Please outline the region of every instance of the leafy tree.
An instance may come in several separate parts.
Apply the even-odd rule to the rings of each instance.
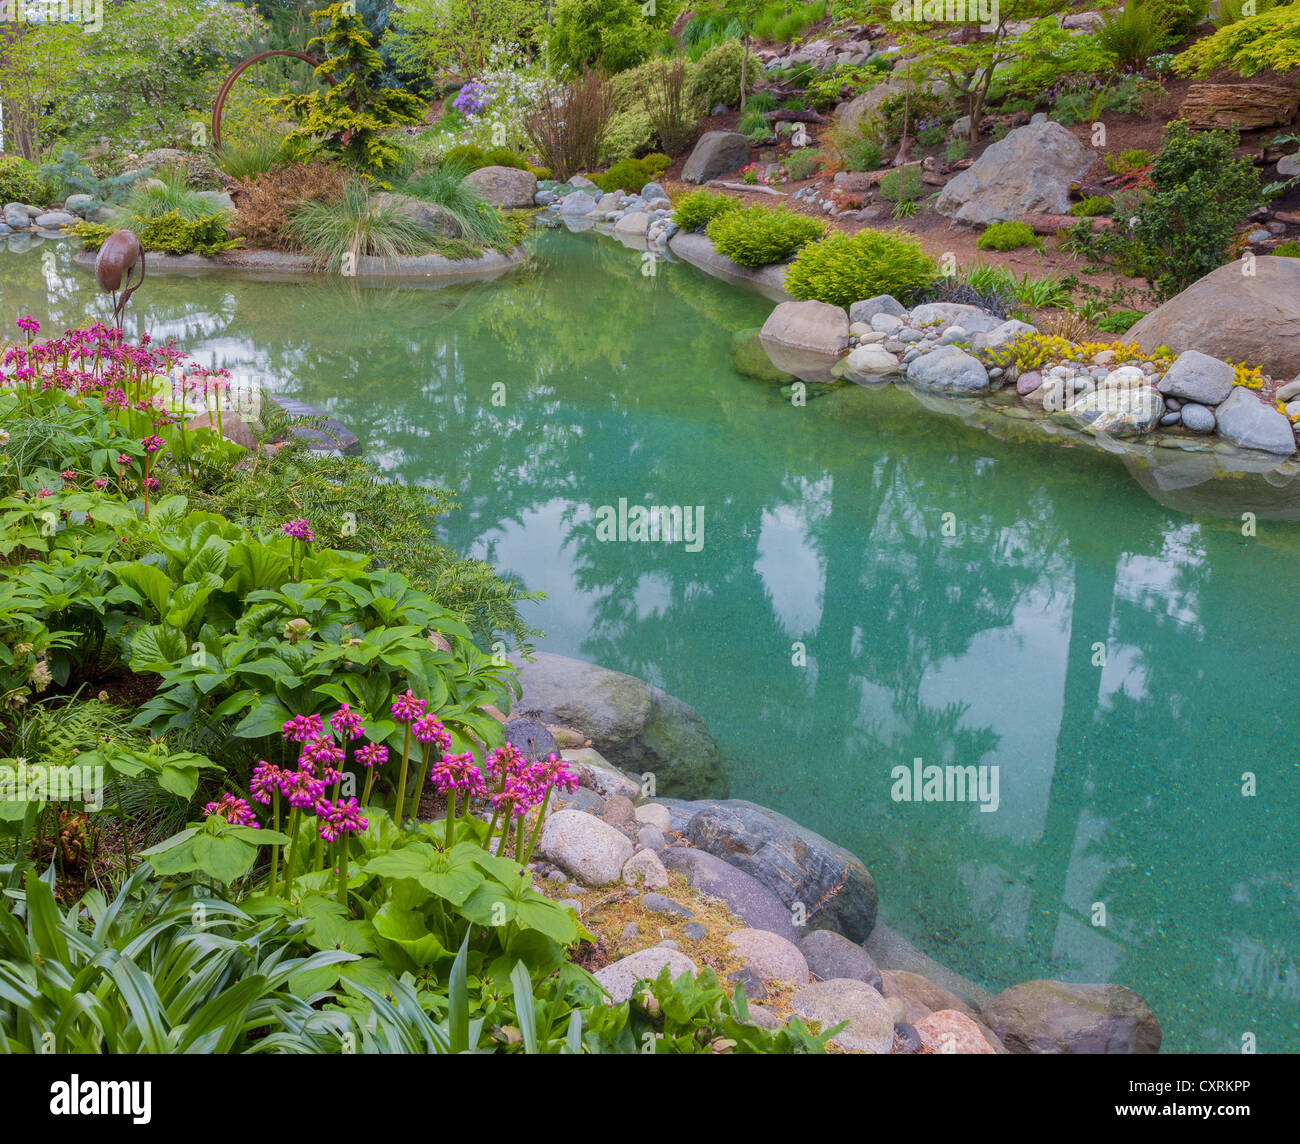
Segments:
[[[1265,71],[1287,72],[1300,66],[1300,4],[1293,3],[1229,24],[1210,36],[1199,41],[1176,58],[1173,65],[1177,72],[1203,78],[1219,67],[1227,67],[1244,77],[1251,77]]]
[[[641,6],[633,0],[558,0],[554,12],[554,24],[548,46],[552,62],[557,66],[578,69],[584,65],[597,66],[612,74],[637,65],[647,58],[652,49],[653,35],[651,28],[643,16]]]
[[[1069,0],[1004,0],[994,10],[996,23],[986,31],[981,25],[969,42],[953,43],[942,37],[946,27],[933,23],[895,20],[888,25],[906,54],[917,57],[917,67],[931,77],[944,81],[965,103],[965,111],[970,119],[969,142],[978,141],[979,125],[995,72],[1000,66],[1018,60],[1027,51],[1025,37],[1012,39],[1012,24],[1028,20],[1039,21],[1028,35],[1043,37],[1056,28],[1055,20],[1046,19],[1070,7]],[[894,6],[899,14],[912,13],[912,6],[906,3]]]
[[[301,121],[289,138],[324,138],[327,147],[345,156],[362,170],[377,172],[394,165],[400,157],[398,146],[384,134],[386,128],[421,122],[425,104],[409,92],[379,88],[377,79],[384,65],[362,21],[351,5],[336,3],[312,13],[313,20],[329,20],[328,29],[308,42],[308,51],[320,46],[327,53],[315,73],[319,78],[332,77],[336,83],[322,91],[268,98],[267,103],[296,115]]]
[[[450,72],[469,77],[481,74],[487,64],[493,44],[532,39],[533,29],[545,20],[545,0],[407,0],[395,14],[382,43],[395,63],[404,69],[423,74]]]

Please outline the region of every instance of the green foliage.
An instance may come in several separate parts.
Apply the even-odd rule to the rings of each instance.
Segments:
[[[1127,149],[1119,155],[1109,154],[1105,155],[1105,163],[1109,170],[1116,174],[1128,174],[1142,169],[1150,165],[1155,157],[1148,151],[1144,149]]]
[[[1096,324],[1098,330],[1113,333],[1125,333],[1145,315],[1142,311],[1128,310],[1118,310],[1104,316]]]
[[[757,267],[784,261],[805,245],[823,236],[827,228],[823,222],[782,208],[773,209],[754,205],[716,215],[708,225],[708,236],[722,254],[742,266]]]
[[[1290,2],[1290,0],[1218,0],[1217,10],[1210,15],[1216,27],[1220,29],[1250,16],[1262,14]]]
[[[949,141],[944,150],[943,155],[945,163],[952,164],[959,161],[965,157],[969,149],[968,141],[958,138],[954,138]]]
[[[136,185],[125,204],[126,212],[138,219],[153,219],[175,212],[187,221],[193,222],[208,217],[214,213],[213,203],[199,193],[189,188],[182,173],[164,170],[157,178],[157,184],[146,185],[142,182]]]
[[[293,212],[286,235],[299,248],[308,253],[321,268],[336,271],[341,269],[345,256],[356,259],[369,254],[392,262],[402,258],[429,253],[437,248],[439,241],[403,214],[397,202],[372,196],[362,183],[354,182],[347,185],[341,198],[323,201],[304,201]]]
[[[815,0],[811,3],[791,3],[786,0],[773,0],[763,6],[753,18],[752,31],[754,38],[762,42],[788,43],[809,27],[825,18],[828,5],[826,0]]]
[[[1084,217],[1106,216],[1112,214],[1114,210],[1114,205],[1111,199],[1106,196],[1089,195],[1070,206],[1068,213],[1073,216]]]
[[[937,267],[911,236],[899,231],[862,230],[851,236],[838,231],[806,247],[796,256],[786,274],[785,287],[794,298],[818,300],[845,307],[859,300],[886,293],[903,300],[936,279]]]
[[[924,195],[921,167],[915,163],[891,171],[882,178],[879,185],[882,197],[891,202],[915,202]]]
[[[627,159],[617,163],[604,173],[593,176],[592,180],[598,188],[607,193],[621,190],[630,194],[638,194],[646,184],[655,180],[672,162],[665,154],[651,154],[639,159]]]
[[[228,236],[227,225],[234,215],[227,211],[211,213],[191,218],[175,208],[148,218],[133,216],[127,220],[128,225],[136,234],[145,250],[174,255],[196,254],[211,257],[239,247],[244,243],[242,238]],[[82,222],[68,229],[68,233],[80,239],[85,250],[96,251],[118,227]]]
[[[1182,74],[1205,78],[1217,68],[1226,66],[1245,78],[1267,71],[1285,73],[1300,66],[1300,4],[1290,3],[1226,25],[1213,34],[1198,41],[1175,58],[1173,69]]]
[[[674,207],[674,219],[681,230],[688,232],[698,231],[704,228],[718,215],[741,209],[741,202],[735,198],[701,189],[697,189],[687,193],[678,200]]]
[[[283,141],[264,137],[225,143],[216,156],[216,166],[230,178],[241,180],[265,173],[285,161]]]
[[[773,134],[773,124],[765,118],[762,112],[748,106],[737,121],[736,130],[746,136],[751,145],[760,144],[770,139]]]
[[[410,177],[400,185],[401,191],[422,201],[438,204],[453,217],[463,237],[478,245],[495,249],[508,249],[514,245],[512,228],[507,217],[500,209],[485,202],[478,190],[464,181],[469,170],[448,156],[434,171]]]
[[[553,11],[553,25],[548,43],[548,51],[553,65],[577,70],[584,66],[598,67],[612,74],[636,66],[650,54],[654,37],[642,13],[641,6],[632,0],[558,0]]]
[[[602,142],[600,153],[603,162],[616,163],[643,155],[653,149],[656,139],[655,128],[648,111],[640,107],[634,107],[614,115]]]
[[[744,49],[739,40],[727,39],[710,49],[690,69],[685,88],[686,96],[693,108],[701,115],[709,113],[713,107],[720,104],[732,107],[739,106],[741,95],[740,79]],[[752,58],[748,78],[752,81],[756,69]]]
[[[977,242],[978,249],[1005,251],[1031,246],[1041,246],[1041,240],[1026,223],[1015,221],[1008,221],[989,225],[981,234]]]
[[[877,171],[883,164],[883,149],[879,141],[867,134],[865,121],[858,132],[841,134],[835,137],[835,147],[839,155],[841,163],[847,171]]]
[[[1086,231],[1085,223],[1070,233],[1077,248],[1093,257],[1109,259],[1126,272],[1145,276],[1161,301],[1176,294],[1228,260],[1230,244],[1242,219],[1258,201],[1260,194],[1259,178],[1249,157],[1235,157],[1238,138],[1235,132],[1215,131],[1192,133],[1182,120],[1168,124],[1164,143],[1149,172],[1155,189],[1136,208],[1137,227],[1113,227],[1094,235]]]
[[[1300,241],[1294,240],[1289,240],[1280,244],[1271,251],[1272,255],[1284,257],[1300,257]]]
[[[539,25],[544,25],[547,5],[540,0],[405,0],[400,6],[395,6],[382,42],[385,53],[406,72],[432,76],[445,73],[473,76],[480,75],[489,63],[494,45],[509,42],[532,43]]]
[[[1001,69],[990,87],[990,99],[1004,103],[1004,110],[1013,110],[1005,105],[1008,98],[1023,97],[1030,105],[1029,110],[1063,79],[1109,73],[1116,65],[1115,47],[1097,33],[1077,34],[1062,28],[1050,20],[1036,23],[1026,35],[1015,41],[1018,52]]]
[[[18,156],[0,155],[0,204],[14,202],[32,205],[43,205],[51,199],[53,192],[49,182],[32,163]]]
[[[420,122],[426,105],[408,91],[380,88],[378,79],[384,65],[363,22],[353,6],[337,3],[311,14],[316,21],[328,20],[328,28],[308,42],[308,52],[318,48],[325,57],[314,72],[319,79],[330,75],[337,82],[306,94],[293,94],[268,98],[267,104],[299,117],[299,125],[288,138],[308,141],[320,137],[327,148],[343,156],[364,172],[378,174],[398,164],[401,150],[386,133],[392,127]]]
[[[912,91],[908,96],[901,93],[888,96],[880,103],[875,112],[873,125],[884,142],[897,142],[903,135],[905,117],[909,135],[916,136],[919,123],[930,121],[940,122],[952,119],[950,102],[946,97],[923,91]]]
[[[85,164],[71,148],[64,147],[57,161],[41,165],[41,175],[64,197],[75,192],[92,195],[92,208],[120,201],[126,198],[137,181],[143,176],[151,175],[151,171],[147,169],[137,174],[106,177],[98,176],[89,165]]]
[[[1162,21],[1153,0],[1127,0],[1123,5],[1104,14],[1102,23],[1096,34],[1098,44],[1113,55],[1115,63],[1122,67],[1141,67],[1164,46],[1167,40],[1167,27]]]
[[[1206,16],[1210,6],[1210,0],[1143,0],[1144,6],[1149,9],[1158,24],[1165,29],[1169,37],[1175,41],[1185,38]]]
[[[1164,89],[1160,84],[1140,76],[1124,74],[1108,76],[1102,83],[1086,81],[1064,86],[1057,91],[1055,108],[1056,116],[1062,124],[1069,126],[1096,121],[1101,116],[1109,113],[1120,114],[1141,113],[1153,102],[1164,95]]]
[[[783,164],[784,173],[792,180],[799,181],[810,178],[814,173],[822,168],[824,161],[822,153],[813,147],[797,148],[787,155]]]
[[[484,149],[474,144],[458,144],[447,151],[442,158],[442,164],[451,164],[467,173],[488,166],[503,166],[518,169],[527,169],[528,163],[515,152],[505,148]]]

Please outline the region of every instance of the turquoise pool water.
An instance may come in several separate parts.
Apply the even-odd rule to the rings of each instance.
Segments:
[[[711,726],[727,758],[734,794],[775,807],[859,853],[880,882],[882,918],[931,954],[993,990],[1034,976],[1123,983],[1144,994],[1163,1022],[1166,1050],[1238,1052],[1250,1032],[1263,1052],[1300,1051],[1300,770],[1293,604],[1300,558],[1300,525],[1261,520],[1253,538],[1235,520],[1183,515],[1154,502],[1113,458],[1079,448],[1005,443],[923,408],[907,392],[846,387],[794,408],[778,389],[732,371],[730,332],[760,324],[771,305],[674,264],[645,277],[638,256],[592,235],[540,234],[534,266],[498,282],[427,291],[205,277],[150,277],[131,306],[156,338],[174,337],[193,354],[324,408],[358,434],[366,451],[398,479],[446,484],[462,493],[445,538],[549,594],[528,616],[549,634],[541,647],[642,676],[695,706]],[[63,247],[0,258],[0,313],[7,322],[27,311],[58,328],[108,310]],[[913,762],[997,765],[1000,806],[891,801],[891,768]],[[599,541],[595,513],[619,503],[703,506],[703,545]],[[1242,796],[1248,772],[1259,793]]]

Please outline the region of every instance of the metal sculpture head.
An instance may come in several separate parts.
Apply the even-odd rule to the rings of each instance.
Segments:
[[[143,281],[145,276],[145,255],[139,239],[131,230],[122,229],[111,234],[102,245],[96,258],[95,271],[98,285],[101,290],[112,295],[114,304],[114,324],[121,329],[126,306],[131,296]],[[139,275],[134,282],[130,281],[132,273],[138,267]]]

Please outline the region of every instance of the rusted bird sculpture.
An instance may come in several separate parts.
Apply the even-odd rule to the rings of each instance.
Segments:
[[[95,265],[96,280],[101,290],[112,295],[114,304],[114,323],[121,329],[126,306],[131,296],[145,279],[145,255],[138,236],[130,230],[123,229],[114,232],[105,240],[98,253]],[[130,280],[132,273],[137,267],[140,275],[133,284]]]

